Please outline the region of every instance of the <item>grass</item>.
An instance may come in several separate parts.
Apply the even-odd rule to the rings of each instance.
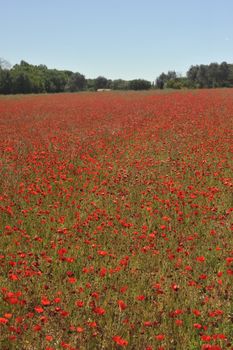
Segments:
[[[228,349],[233,347],[232,271],[232,209],[233,205],[232,186],[232,139],[233,91],[229,90],[206,90],[194,92],[148,93],[69,94],[30,96],[0,101],[1,123],[0,163],[2,168],[0,205],[1,213],[0,279],[1,296],[0,333],[1,349],[29,350],[33,349],[108,350],[121,348],[145,350],[156,349],[182,350],[187,349]]]

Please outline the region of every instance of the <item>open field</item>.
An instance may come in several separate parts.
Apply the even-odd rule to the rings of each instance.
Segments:
[[[208,350],[233,349],[233,238],[232,234],[233,202],[233,163],[232,159],[233,141],[233,89],[153,93],[93,93],[6,97],[0,98],[0,303],[0,350],[55,350],[59,349],[78,350],[115,350],[123,348],[133,350]]]

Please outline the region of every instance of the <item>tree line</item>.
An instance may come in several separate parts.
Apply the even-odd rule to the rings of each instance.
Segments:
[[[229,87],[233,87],[233,64],[229,64],[225,62],[220,63],[222,64],[215,63],[211,63],[208,65],[192,65],[187,72],[185,77],[179,77],[175,71],[169,71],[167,74],[163,73],[157,78],[155,86],[160,89],[167,88],[181,89],[182,88],[214,88]]]
[[[67,70],[50,69],[43,65],[32,65],[22,60],[20,63],[15,65],[11,68],[9,64],[0,58],[0,94],[9,94],[44,93],[72,92],[81,91],[95,91],[99,89],[126,90],[147,90],[153,88],[161,89],[166,88],[180,89],[183,88],[204,88],[227,87],[233,87],[233,64],[227,64],[225,61],[220,64],[216,63],[212,63],[208,65],[199,65],[191,66],[185,77],[181,77],[174,71],[170,71],[163,73],[156,79],[154,83],[143,79],[136,79],[128,81],[121,79],[112,80],[102,76],[92,79],[86,79],[84,75],[78,72],[74,72]]]
[[[48,69],[46,65],[32,65],[22,60],[19,64],[17,64],[10,68],[8,63],[2,59],[0,61],[0,94],[10,94],[43,93],[54,93],[65,92],[88,91],[95,91],[99,89],[127,90],[145,90],[151,88],[151,82],[143,79],[137,79],[129,81],[123,80],[121,79],[113,80],[100,76],[94,79],[86,79],[84,75],[78,72],[74,72],[67,70]]]

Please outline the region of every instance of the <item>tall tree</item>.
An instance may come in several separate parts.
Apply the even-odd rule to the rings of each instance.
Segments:
[[[108,87],[108,79],[102,76],[98,76],[95,80],[95,88],[96,90],[100,89],[104,89]]]
[[[65,88],[67,92],[68,91],[74,92],[76,91],[80,91],[84,90],[84,89],[86,85],[86,81],[85,76],[79,73],[72,73],[69,78]]]
[[[169,80],[173,80],[177,78],[177,73],[174,71],[168,71],[167,75],[166,76],[166,80],[168,81]]]
[[[230,71],[229,65],[225,62],[222,62],[219,67],[219,78],[221,82],[221,86],[228,86],[229,77]]]
[[[0,94],[10,94],[12,91],[12,81],[10,71],[7,69],[2,69],[0,66]]]
[[[207,69],[208,87],[218,87],[220,82],[219,71],[219,64],[215,63],[211,63],[208,67]]]
[[[200,65],[197,73],[197,83],[199,88],[209,87],[208,86],[208,67],[209,66],[201,64],[203,65]]]
[[[197,65],[193,66],[193,64],[189,69],[187,73],[187,77],[189,81],[193,87],[196,87],[197,81],[197,75],[199,70],[199,66]]]
[[[129,82],[129,89],[136,90],[147,90],[151,88],[151,82],[143,79],[134,79]]]
[[[121,79],[115,79],[117,80],[113,80],[112,84],[112,88],[115,90],[127,90],[129,87],[129,82],[125,80]]]

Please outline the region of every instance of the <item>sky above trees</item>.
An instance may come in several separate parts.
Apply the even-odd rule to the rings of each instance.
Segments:
[[[38,1],[18,0],[5,1],[0,0],[1,15],[0,28],[0,38],[1,46],[0,57],[3,57],[13,65],[22,59],[35,64],[45,63],[49,68],[65,69],[82,72],[87,77],[106,76],[111,79],[122,78],[126,79],[143,78],[153,81],[162,71],[174,70],[184,75],[192,64],[206,64],[225,61],[231,63],[233,55],[233,24],[232,20],[233,4],[232,0],[166,0],[162,1],[156,0],[84,0],[42,0]]]

